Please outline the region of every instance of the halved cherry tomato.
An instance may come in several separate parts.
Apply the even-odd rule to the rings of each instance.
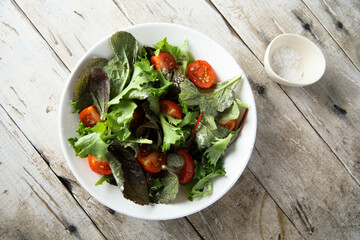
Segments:
[[[166,164],[166,153],[160,152],[154,152],[152,148],[149,146],[141,146],[137,155],[137,158],[144,170],[145,170],[150,173],[156,173],[161,171],[162,169],[162,165]]]
[[[169,100],[163,100],[159,102],[160,106],[160,111],[165,113],[172,117],[177,119],[181,119],[182,117],[182,112],[180,108],[176,103]]]
[[[173,70],[177,70],[178,68],[178,67],[177,63],[172,55],[168,53],[164,52],[161,52],[157,55],[155,55],[151,57],[150,62],[154,66],[156,70],[161,70],[162,72],[165,68],[168,72],[171,72]]]
[[[194,175],[195,170],[195,166],[194,161],[192,157],[189,153],[184,150],[180,150],[176,152],[178,153],[176,154],[181,155],[185,158],[185,163],[179,178],[179,182],[183,184],[187,183],[191,181]]]
[[[210,64],[207,62],[203,60],[197,60],[187,66],[187,73],[190,80],[197,86],[201,88],[210,88],[213,84],[215,79],[215,75],[213,70]]]
[[[236,120],[234,119],[230,120],[218,120],[217,122],[222,126],[232,131],[235,129],[236,124]]]
[[[130,128],[136,128],[140,126],[144,123],[145,119],[145,112],[142,107],[140,102],[136,102],[137,106],[133,113],[133,118],[130,122]]]
[[[103,175],[108,175],[112,173],[112,171],[107,160],[101,160],[100,158],[96,158],[96,157],[89,154],[88,157],[88,162],[91,169],[93,171],[96,173]]]
[[[100,118],[100,116],[95,106],[92,105],[82,110],[79,116],[80,120],[82,121],[84,125],[88,127],[92,127],[95,126],[98,122],[102,122]]]

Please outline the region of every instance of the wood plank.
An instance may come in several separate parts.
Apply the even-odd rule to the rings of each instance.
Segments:
[[[0,216],[0,233],[1,239],[88,239],[92,238],[97,239],[105,239],[75,200],[40,156],[7,114],[1,106],[0,108],[0,151],[2,158],[0,164]]]
[[[20,14],[16,7],[8,2],[2,5],[2,13],[0,17],[0,22],[5,22],[9,27],[1,25],[0,38],[1,58],[0,63],[1,79],[0,102],[26,136],[48,163],[50,167],[71,192],[87,213],[108,239],[117,239],[121,237],[128,239],[137,236],[141,239],[171,239],[175,237],[179,239],[199,239],[198,234],[186,219],[182,219],[162,222],[158,221],[145,221],[124,216],[120,214],[110,214],[113,212],[96,201],[79,186],[66,164],[58,140],[57,118],[59,98],[64,85],[65,79],[69,76],[69,72],[57,55],[42,38],[32,26],[24,15]],[[91,224],[80,225],[83,232],[87,231],[91,234]],[[37,179],[42,186],[46,186],[47,178]],[[25,175],[20,167],[20,172],[14,172],[13,174]],[[64,213],[71,212],[73,208],[69,207]],[[36,203],[28,203],[32,207],[36,207]],[[34,4],[34,11],[39,11]],[[65,220],[72,215],[64,216]],[[28,181],[32,187],[33,181]],[[38,193],[38,187],[33,187]],[[59,11],[55,7],[52,11]],[[29,224],[29,228],[36,225]],[[95,233],[93,238],[97,239]]]
[[[315,84],[303,88],[283,87],[284,90],[294,102],[310,123],[339,158],[351,175],[360,183],[360,150],[358,142],[360,138],[360,115],[358,110],[360,106],[360,73],[347,57],[339,46],[329,35],[323,27],[301,1],[282,1],[277,4],[266,1],[257,1],[256,6],[250,1],[220,1],[214,0],[214,4],[222,13],[225,18],[260,61],[262,61],[267,46],[271,40],[281,33],[295,33],[305,36],[317,44],[322,50],[325,56],[327,65],[326,71],[322,79]]]
[[[303,2],[306,4],[325,28],[331,35],[345,52],[352,62],[356,65],[357,69],[360,69],[360,42],[359,38],[360,34],[360,24],[358,24],[360,21],[360,2],[355,0],[349,1],[339,1],[317,0],[304,0]]]

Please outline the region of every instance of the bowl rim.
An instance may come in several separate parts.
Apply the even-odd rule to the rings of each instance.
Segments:
[[[65,147],[64,137],[62,116],[66,102],[66,94],[69,90],[72,80],[78,72],[80,67],[84,64],[84,60],[91,55],[90,53],[105,41],[107,41],[115,33],[111,33],[97,42],[82,55],[66,80],[61,96],[60,103],[60,108],[58,117],[61,148],[67,163],[72,173],[80,184],[82,188],[86,190],[88,194],[95,198],[99,202],[105,206],[108,206],[108,204],[99,199],[91,193],[91,192],[83,182],[79,173],[75,169],[70,160],[72,157],[68,153]],[[200,211],[208,207],[221,198],[233,187],[243,173],[251,157],[255,144],[257,132],[257,115],[255,98],[251,91],[252,105],[253,125],[255,126],[253,130],[253,137],[249,141],[250,148],[248,156],[245,157],[246,161],[241,169],[236,176],[236,178],[226,189],[223,193],[219,194],[215,197],[212,197],[210,201],[206,204],[202,204],[202,207],[195,210],[177,214],[166,218],[153,216],[150,217],[146,216],[141,216],[117,210],[116,211],[127,216],[147,220],[166,220],[175,219],[190,215]],[[186,30],[187,31],[196,33],[214,43],[220,48],[233,58],[233,59],[244,74],[243,78],[251,88],[249,81],[240,65],[230,53],[220,44],[205,34],[192,28],[177,24],[158,22],[154,22],[139,24],[119,29],[118,31],[126,31],[130,29],[157,26],[163,26],[174,27]]]
[[[287,86],[298,87],[307,86],[315,83],[320,80],[323,76],[325,72],[326,68],[326,60],[324,55],[320,48],[312,41],[309,39],[301,35],[293,33],[284,33],[275,37],[270,43],[267,47],[265,52],[264,59],[264,63],[265,69],[268,74],[270,78],[279,83]],[[323,67],[318,78],[315,78],[311,81],[303,82],[305,81],[294,82],[286,79],[278,75],[273,69],[271,63],[270,55],[270,51],[272,50],[274,43],[275,43],[283,38],[291,38],[299,40],[307,43],[311,45],[320,56],[321,62],[321,64]]]

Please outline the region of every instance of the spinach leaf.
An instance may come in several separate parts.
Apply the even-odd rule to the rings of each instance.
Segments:
[[[138,43],[136,39],[130,33],[123,31],[119,31],[112,35],[110,42],[112,47],[114,51],[114,55],[111,59],[108,64],[103,70],[108,74],[111,84],[112,91],[110,96],[114,97],[121,93],[125,86],[129,83],[131,76],[133,72],[133,65],[137,59],[138,47]]]
[[[159,191],[153,196],[154,200],[154,202],[159,203],[167,203],[175,199],[180,187],[179,181],[177,175],[171,171],[167,171],[164,173],[164,177],[160,178],[160,180],[163,186],[160,191]]]
[[[124,188],[123,193],[124,197],[138,204],[143,205],[149,205],[149,195],[146,176],[139,162],[134,156],[134,152],[128,148],[123,148],[118,146],[116,147],[109,147],[110,151],[121,164],[122,175],[119,170],[115,172],[114,177],[118,171],[119,175],[123,176],[124,181],[123,184]],[[121,184],[121,178],[119,182]],[[122,185],[117,185],[120,187]]]
[[[98,111],[100,115],[100,118],[103,122],[105,119],[108,108],[108,103],[110,95],[110,85],[109,80],[106,74],[103,70],[96,68],[90,72],[89,83],[89,88],[90,94],[93,100],[94,104]]]
[[[232,79],[216,84],[214,87],[207,90],[200,90],[190,81],[186,80],[180,84],[181,90],[179,97],[182,102],[189,106],[194,106],[198,105],[201,112],[207,115],[216,116],[219,112],[223,112],[226,108],[230,107],[234,100],[234,89],[240,80],[241,76],[239,76]]]
[[[195,140],[199,148],[200,149],[204,149],[210,147],[212,140],[213,142],[215,138],[223,138],[233,131],[231,131],[217,124],[212,116],[202,117],[197,128],[195,136]]]
[[[133,118],[133,114],[135,109],[137,108],[137,104],[135,102],[127,100],[122,100],[117,104],[112,106],[111,110],[107,115],[106,125],[107,125],[114,134],[119,141],[124,141],[129,138],[131,134],[130,127],[130,123]]]
[[[164,170],[172,171],[173,172],[177,175],[179,176],[180,175],[185,163],[185,158],[181,155],[173,153],[171,153],[167,155],[167,158],[166,165],[163,165],[162,168]]]
[[[233,104],[223,112],[218,115],[216,119],[219,120],[227,120],[238,119],[241,115],[240,113],[244,114],[243,113],[247,107],[247,104],[244,103],[239,100],[240,99],[235,98]]]

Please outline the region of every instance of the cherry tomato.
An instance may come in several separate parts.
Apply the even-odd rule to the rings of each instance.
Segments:
[[[99,158],[94,157],[96,156],[88,155],[88,159],[89,165],[92,171],[93,171],[96,173],[103,175],[108,175],[112,173],[112,171],[107,160],[102,160]]]
[[[180,108],[176,103],[169,100],[163,100],[159,102],[160,106],[160,111],[165,113],[172,117],[177,119],[181,119],[182,117],[182,112]]]
[[[156,70],[160,70],[162,71],[166,69],[169,73],[170,72],[173,70],[177,70],[178,68],[177,62],[176,61],[171,54],[165,52],[161,52],[157,55],[155,55],[151,57],[150,62],[154,66]]]
[[[130,122],[130,128],[136,128],[140,126],[144,123],[145,119],[145,113],[142,107],[140,102],[138,103],[137,101],[137,107],[134,111],[133,115],[133,119]]]
[[[232,131],[235,129],[236,124],[236,120],[234,119],[230,120],[218,120],[217,122],[222,126]]]
[[[187,151],[183,150],[180,150],[176,152],[178,153],[176,154],[181,155],[185,158],[185,163],[179,178],[179,182],[183,184],[187,183],[191,181],[194,175],[195,170],[195,166],[194,161],[192,157]]]
[[[197,60],[187,66],[187,73],[190,80],[197,86],[201,88],[210,88],[213,84],[215,79],[215,75],[213,70],[210,64],[207,62],[203,60]]]
[[[150,173],[156,173],[161,171],[162,169],[162,165],[166,164],[166,153],[160,152],[154,152],[150,146],[141,146],[137,155],[137,158],[144,170],[145,170]]]
[[[84,125],[88,127],[92,127],[95,126],[98,122],[102,122],[100,118],[100,116],[95,106],[92,105],[82,110],[79,116],[80,120],[82,121]]]

